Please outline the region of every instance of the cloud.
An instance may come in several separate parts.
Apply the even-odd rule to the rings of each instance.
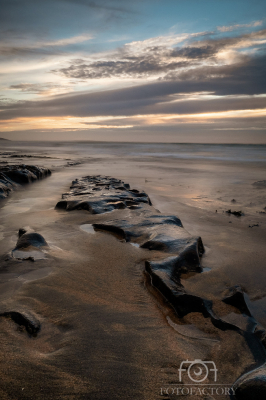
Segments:
[[[101,61],[88,64],[78,64],[80,65],[73,64],[68,67],[57,70],[53,70],[50,72],[60,73],[60,74],[69,78],[80,79],[99,79],[115,77],[128,78],[128,77],[137,78],[149,76],[156,73],[165,72],[179,68],[183,68],[188,66],[188,62],[161,62],[157,59],[150,57],[132,57],[131,60],[115,61]]]
[[[261,26],[263,23],[262,19],[248,24],[236,24],[229,26],[221,26],[217,27],[218,31],[223,32],[231,32],[231,31],[243,28],[248,28]]]
[[[140,41],[135,41],[125,44],[124,48],[127,51],[135,53],[142,52],[151,48],[157,47],[160,46],[168,46],[168,47],[182,42],[192,36],[194,36],[194,34],[188,34],[184,33],[186,34],[176,34],[160,36],[154,37]]]
[[[126,13],[131,13],[133,12],[128,3],[125,7],[125,2],[122,0],[99,0],[95,1],[91,0],[58,0],[64,2],[72,3],[76,5],[80,5],[93,9],[104,10],[113,12]]]
[[[6,120],[16,118],[29,117],[66,116],[81,117],[110,116],[116,117],[121,115],[128,117],[136,115],[167,114],[189,114],[215,112],[222,112],[236,110],[253,110],[265,108],[265,98],[262,94],[266,94],[265,68],[266,55],[252,59],[244,59],[241,64],[225,66],[194,69],[194,73],[184,72],[180,80],[163,80],[137,86],[114,90],[108,90],[91,93],[82,92],[56,96],[47,100],[29,101],[13,105],[7,105],[0,108],[0,120]],[[214,97],[206,97],[206,91]]]
[[[85,42],[92,39],[94,35],[88,34],[79,35],[63,39],[49,40],[37,40],[33,41],[32,38],[24,37],[16,38],[16,36],[11,38],[11,40],[6,40],[0,44],[0,54],[4,55],[25,54],[34,54],[38,53],[45,54],[58,54],[58,47],[63,48],[67,46]]]
[[[203,66],[179,73],[172,72],[166,75],[164,79],[171,81],[177,81],[190,82],[196,86],[197,82],[201,86],[205,86],[206,90],[211,90],[211,86],[217,93],[226,95],[231,94],[251,94],[266,93],[265,70],[266,55],[261,56],[251,57],[244,56],[238,60],[239,62],[232,64],[219,66]]]
[[[176,48],[171,52],[170,56],[173,57],[177,57],[189,59],[205,59],[215,55],[216,52],[217,54],[217,51],[214,46],[212,46],[208,44],[205,44],[199,47],[193,47],[193,45],[188,47],[180,48]]]
[[[71,89],[71,85],[67,85],[63,86],[59,84],[55,84],[51,82],[41,84],[37,83],[31,84],[33,83],[23,83],[9,86],[9,89],[14,90],[20,91],[26,93],[44,95],[53,95],[61,93],[65,93],[69,91]]]
[[[94,37],[90,34],[82,34],[84,35],[80,35],[62,39],[58,40],[46,41],[41,41],[33,43],[29,46],[32,48],[35,48],[55,46],[59,46],[61,47],[66,46],[72,44],[80,43],[86,41],[90,40]]]
[[[122,123],[116,125],[114,122],[110,124],[108,123],[104,123],[108,118],[102,121],[98,121],[98,123],[91,118],[64,117],[35,118],[27,118],[19,118],[9,121],[4,120],[0,121],[0,131],[12,131],[16,130],[21,131],[36,129],[47,131],[56,130],[70,130],[107,129],[129,129],[133,127],[133,125]],[[87,120],[92,120],[88,123]]]
[[[132,42],[115,51],[105,55],[99,55],[100,60],[96,61],[76,60],[72,60],[68,66],[50,71],[72,79],[85,79],[128,78],[136,79],[149,77],[171,79],[178,79],[178,74],[182,80],[186,73],[194,75],[197,74],[197,69],[203,67],[207,69],[212,67],[212,74],[219,74],[219,69],[222,65],[226,65],[239,62],[246,56],[238,50],[250,47],[259,46],[266,43],[266,30],[259,31],[234,37],[210,38],[202,40],[194,40],[196,35],[186,35],[159,37],[137,42]],[[176,47],[176,44],[186,40],[183,46]],[[213,70],[217,66],[217,73]]]
[[[23,36],[26,32],[31,37],[45,36],[48,34],[52,37],[56,37],[60,33],[70,32],[74,34],[87,31],[89,26],[90,31],[102,33],[108,29],[115,23],[117,27],[129,24],[131,20],[135,20],[137,14],[134,10],[138,1],[132,2],[128,2],[117,0],[48,0],[44,1],[40,0],[1,0],[0,27],[1,40],[5,41],[11,36],[4,33],[8,32],[17,37]]]
[[[76,45],[92,38],[90,32],[61,39],[48,40],[38,37],[34,40],[26,38],[15,40],[16,50],[11,39],[5,44],[15,51],[49,54],[61,54],[57,57],[44,57],[36,62],[32,61],[30,67],[39,68],[35,76],[30,76],[29,68],[18,84],[18,73],[26,63],[21,66],[16,62],[11,66],[20,69],[12,71],[14,78],[5,90],[13,91],[19,99],[23,96],[17,92],[40,95],[49,97],[14,103],[2,102],[0,108],[0,130],[46,129],[85,130],[113,129],[128,130],[151,127],[155,129],[188,125],[216,124],[216,129],[223,129],[229,119],[232,130],[245,127],[244,120],[250,120],[249,125],[257,128],[262,131],[261,120],[265,122],[266,114],[265,97],[261,95],[266,93],[265,68],[266,58],[265,54],[266,30],[255,31],[238,35],[224,35],[221,29],[217,32],[202,32],[190,34],[171,34],[128,43],[116,49],[93,52],[78,51],[75,58],[75,53],[66,53]],[[77,88],[90,89],[89,91],[65,93]],[[38,76],[42,77],[42,82],[48,78],[50,82],[39,83]],[[117,88],[112,90],[106,90],[107,84]],[[44,79],[43,71],[50,72]],[[7,75],[10,67],[7,62]],[[122,1],[115,4],[123,6]],[[55,74],[53,83],[51,73]],[[97,6],[105,3],[100,1]]]
[[[98,129],[102,130],[139,128],[146,129],[151,126],[156,127],[163,126],[164,128],[184,125],[197,126],[203,125],[207,126],[214,125],[213,129],[217,130],[219,125],[219,121],[230,121],[231,125],[238,121],[238,130],[249,125],[253,126],[253,130],[264,130],[259,126],[255,126],[260,118],[265,125],[266,115],[266,108],[261,109],[247,110],[232,110],[213,112],[170,114],[151,114],[135,115],[130,117],[120,116],[116,118],[112,116],[100,117],[93,121],[96,118],[84,117],[71,117],[67,116],[63,117],[33,117],[35,118],[26,117],[16,118],[12,120],[0,120],[0,132],[25,131],[36,129],[49,131],[66,130],[93,130]],[[231,126],[230,130],[235,130]],[[241,120],[244,119],[244,125]]]

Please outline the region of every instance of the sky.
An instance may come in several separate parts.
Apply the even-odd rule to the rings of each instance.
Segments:
[[[61,0],[0,0],[0,137],[15,140],[77,140],[147,142],[243,143],[266,144],[266,0]]]

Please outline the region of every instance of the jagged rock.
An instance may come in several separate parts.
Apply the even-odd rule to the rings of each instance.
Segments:
[[[210,318],[214,326],[222,330],[234,330],[239,331],[244,329],[248,332],[252,331],[253,332],[256,326],[256,321],[250,317],[248,321],[241,320],[240,322],[236,314],[236,319],[223,317],[220,317],[215,314],[212,309],[212,301],[210,301],[186,292],[180,280],[180,276],[184,271],[181,266],[178,267],[176,263],[176,257],[170,257],[159,262],[151,261],[145,261],[145,268],[151,278],[151,283],[164,297],[174,308],[178,316],[181,318],[190,313],[195,312],[199,312],[206,318]],[[191,266],[190,271],[194,270],[193,266]]]
[[[130,189],[129,185],[115,178],[96,176],[96,177],[89,176],[81,179],[77,179],[72,182],[71,191],[62,195],[62,199],[55,207],[68,210],[85,209],[94,214],[105,213],[114,209],[127,208],[127,212],[123,214],[123,218],[93,224],[94,228],[114,233],[115,235],[128,242],[130,241],[137,242],[141,248],[158,251],[168,255],[160,261],[146,261],[145,268],[151,277],[152,283],[172,305],[181,318],[191,312],[200,312],[207,318],[211,318],[214,325],[223,330],[228,329],[241,330],[238,326],[215,315],[212,309],[212,302],[186,292],[180,280],[181,274],[192,272],[203,272],[200,263],[200,258],[204,252],[204,247],[200,237],[193,238],[184,228],[180,219],[175,216],[162,215],[152,207],[150,200],[147,194],[134,189]],[[136,206],[140,207],[140,211],[130,209]]]
[[[19,237],[23,236],[22,235],[26,233],[26,230],[24,228],[20,228],[18,234]]]
[[[11,318],[14,322],[20,326],[24,326],[29,334],[32,335],[37,335],[40,329],[41,325],[39,321],[34,316],[30,314],[25,312],[11,311],[5,311],[7,312],[0,313],[0,317],[2,317]]]
[[[33,182],[34,181],[45,177],[51,174],[50,170],[46,168],[26,165],[22,164],[23,165],[6,166],[1,168],[0,172],[10,179],[16,183],[20,184]]]
[[[6,198],[10,193],[13,190],[17,187],[17,184],[7,177],[5,174],[1,173],[1,168],[0,170],[0,199],[2,198]]]
[[[256,337],[257,336],[264,347],[266,350],[266,332],[264,328],[262,326],[258,325],[257,326],[257,327],[254,333],[255,333]]]
[[[257,321],[252,317],[245,314],[240,314],[232,312],[232,313],[222,317],[222,320],[231,324],[238,328],[242,331],[245,332],[254,333],[257,326]]]
[[[234,215],[239,217],[245,215],[241,212],[243,211],[231,211],[231,209],[230,209],[226,211],[226,213]]]
[[[94,176],[87,176],[73,181],[69,192],[62,195],[62,200],[57,203],[56,208],[69,211],[77,209],[83,209],[88,211],[93,214],[99,214],[109,212],[116,209],[126,208],[144,203],[152,205],[148,195],[144,192],[140,192],[137,190],[130,190],[129,185],[117,179],[109,177]]]
[[[151,274],[154,285],[158,285],[168,300],[175,304],[179,314],[184,315],[189,312],[195,311],[204,312],[210,315],[210,307],[204,299],[185,293],[179,278],[181,273],[194,272],[203,272],[200,263],[200,258],[204,252],[204,247],[200,237],[193,238],[184,228],[180,219],[176,216],[162,215],[152,207],[148,194],[135,189],[130,189],[129,185],[115,178],[98,176],[89,176],[73,181],[70,192],[62,195],[62,200],[57,203],[56,207],[68,210],[79,209],[85,209],[94,214],[103,213],[117,209],[127,209],[122,218],[93,224],[94,228],[114,233],[115,235],[128,242],[130,241],[137,242],[141,248],[159,251],[168,255],[157,263],[146,261],[146,270]],[[141,209],[138,211],[131,208],[137,206]],[[211,316],[219,322],[218,318]]]
[[[0,166],[0,198],[4,198],[8,196],[11,191],[15,189],[18,184],[23,184],[32,182],[36,180],[41,179],[50,175],[51,175],[51,171],[47,168],[34,166],[24,165],[12,165],[8,166]]]
[[[112,220],[105,223],[93,224],[94,228],[103,230],[113,232],[119,235],[127,241],[133,240],[138,242],[141,248],[146,248],[150,250],[155,250],[176,255],[176,257],[168,258],[161,261],[163,269],[169,264],[170,269],[174,264],[177,271],[182,270],[183,273],[192,271],[201,272],[200,262],[200,258],[204,252],[204,247],[200,237],[194,238],[184,229],[179,218],[172,216],[167,216],[159,214],[149,213],[146,209],[139,213],[133,212],[128,214],[128,218],[120,220]]]
[[[245,294],[242,289],[239,285],[232,286],[234,287],[229,288],[225,294],[226,295],[223,299],[223,303],[224,302],[233,306],[237,308],[243,313],[249,316],[251,316],[251,314],[249,309],[246,303],[245,296]]]
[[[183,286],[180,281],[180,274],[182,273],[182,269],[176,268],[176,257],[170,257],[159,262],[145,261],[145,268],[147,272],[148,272],[151,278],[151,282],[153,286],[157,288],[162,295],[171,303],[179,317],[183,317],[191,312],[203,312],[204,308],[203,300],[199,297],[187,294]]]

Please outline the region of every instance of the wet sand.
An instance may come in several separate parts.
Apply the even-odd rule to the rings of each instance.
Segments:
[[[177,158],[166,156],[137,154],[136,147],[128,151],[128,145],[117,152],[112,145],[98,145],[88,150],[83,146],[72,149],[63,146],[49,147],[42,144],[26,148],[8,143],[3,146],[5,152],[15,151],[22,155],[48,155],[53,158],[22,158],[21,162],[53,168],[52,177],[20,188],[0,203],[0,254],[1,260],[0,283],[0,310],[28,310],[41,321],[41,330],[35,338],[19,328],[9,318],[0,318],[2,351],[0,357],[1,383],[0,394],[3,399],[140,399],[172,398],[165,394],[161,397],[161,389],[178,383],[178,369],[182,361],[198,359],[215,361],[219,372],[219,383],[232,385],[239,376],[252,366],[263,363],[265,356],[261,348],[250,348],[245,338],[236,332],[218,330],[206,319],[196,313],[179,320],[170,306],[150,284],[149,277],[144,272],[144,260],[151,257],[149,250],[134,247],[129,243],[122,243],[112,235],[101,232],[87,232],[80,228],[104,219],[104,215],[92,215],[83,210],[66,213],[53,208],[68,189],[72,180],[87,175],[107,174],[127,182],[133,187],[145,191],[150,197],[154,207],[164,213],[178,216],[188,232],[195,236],[201,236],[207,251],[202,260],[202,266],[210,271],[183,279],[182,283],[188,291],[214,301],[220,300],[226,288],[238,284],[242,286],[250,299],[249,307],[258,322],[266,328],[265,303],[266,214],[261,213],[266,205],[266,189],[252,184],[265,179],[265,162],[195,158]],[[50,247],[45,260],[19,261],[8,257],[17,242],[17,230],[22,227],[28,227],[44,236]],[[227,209],[240,210],[246,215],[238,217],[225,213]],[[13,162],[12,158],[2,156],[1,161]],[[114,219],[119,210],[111,212]],[[71,162],[80,164],[67,166]]]

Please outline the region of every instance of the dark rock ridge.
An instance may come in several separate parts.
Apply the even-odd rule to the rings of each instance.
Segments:
[[[100,214],[112,211],[115,209],[127,209],[126,219],[111,220],[107,222],[99,224],[92,224],[95,228],[115,233],[126,241],[134,241],[139,243],[140,247],[175,255],[174,260],[176,269],[182,268],[183,272],[190,271],[201,272],[200,261],[200,257],[205,250],[200,237],[194,238],[184,229],[181,220],[175,216],[165,216],[161,214],[151,206],[151,202],[148,195],[135,189],[130,189],[129,185],[117,179],[109,177],[93,176],[88,176],[73,181],[70,192],[62,195],[63,200],[57,203],[56,208],[64,209],[69,211],[79,209],[84,209],[93,214]]]
[[[51,175],[51,171],[48,168],[27,165],[20,165],[0,166],[0,199],[8,196],[11,191],[15,189],[18,185],[33,182]]]
[[[111,177],[91,176],[87,176],[73,181],[69,192],[62,195],[62,200],[57,203],[56,208],[60,208],[69,211],[77,209],[83,209],[87,210],[93,214],[100,214],[115,210],[113,209],[135,208],[139,207],[142,203],[151,204],[149,197],[144,192],[140,192],[137,190],[131,190],[129,185],[124,183],[120,180]]]
[[[203,244],[200,237],[194,238],[184,229],[180,220],[176,217],[150,213],[144,208],[141,213],[136,211],[129,211],[127,220],[112,220],[105,223],[97,224],[92,224],[95,228],[120,234],[127,241],[134,241],[139,243],[141,248],[146,248],[150,250],[155,250],[176,255],[176,257],[171,257],[170,265],[174,264],[176,269],[182,269],[183,273],[190,271],[201,272],[200,261],[200,257],[204,251]]]
[[[62,200],[57,203],[56,207],[70,211],[82,209],[94,214],[100,214],[107,213],[116,209],[121,209],[121,218],[108,220],[100,223],[93,223],[94,229],[112,233],[123,241],[137,243],[140,248],[156,251],[160,259],[156,261],[145,260],[145,270],[151,278],[152,284],[172,306],[177,314],[181,318],[190,313],[197,312],[210,319],[214,326],[222,330],[233,330],[244,336],[251,350],[256,348],[260,358],[265,358],[266,331],[260,328],[251,314],[247,304],[247,296],[239,285],[227,289],[221,301],[237,309],[239,313],[232,312],[224,316],[217,316],[213,310],[213,302],[187,292],[182,284],[182,274],[192,273],[198,273],[202,272],[200,260],[205,248],[200,237],[192,237],[184,228],[180,219],[175,216],[163,215],[157,210],[152,207],[150,199],[146,193],[131,189],[129,185],[120,180],[109,177],[95,176],[88,176],[73,181],[69,192],[62,195]],[[237,399],[266,399],[266,363],[263,366],[241,377],[234,385]],[[230,214],[241,216],[242,212],[232,212],[228,210]]]
[[[7,157],[12,158],[41,158],[50,159],[54,157],[45,156],[37,155],[36,155],[20,154],[12,154]]]
[[[224,317],[220,317],[215,314],[213,310],[213,305],[212,301],[194,295],[186,292],[181,282],[181,275],[182,273],[194,270],[193,265],[184,271],[182,267],[176,267],[176,262],[175,257],[170,257],[162,261],[157,262],[153,261],[145,261],[145,268],[151,278],[152,285],[168,300],[173,307],[177,315],[181,318],[192,312],[199,312],[206,318],[210,318],[213,325],[217,328],[223,330],[233,330],[237,331],[241,334],[246,333],[254,333],[257,323],[253,317],[245,314],[238,314],[232,313]],[[238,309],[238,302],[233,300],[231,304]]]
[[[204,252],[204,247],[200,237],[192,237],[184,228],[180,219],[175,216],[163,215],[151,206],[151,202],[147,194],[134,189],[130,189],[129,185],[115,178],[98,176],[89,176],[74,180],[69,192],[62,195],[63,200],[59,201],[55,207],[70,210],[84,209],[93,214],[100,214],[109,212],[115,209],[125,209],[121,215],[121,219],[111,219],[105,222],[94,223],[93,227],[97,230],[101,230],[112,233],[124,241],[137,243],[140,248],[158,251],[162,258],[158,262],[146,260],[145,268],[151,278],[152,283],[167,300],[171,303],[178,315],[182,317],[192,312],[199,312],[210,319],[217,328],[224,329],[241,330],[237,316],[235,325],[233,316],[227,321],[215,315],[212,309],[212,302],[186,292],[181,282],[181,275],[192,272],[197,273],[203,272],[200,263],[201,256]],[[243,318],[241,326],[249,332],[251,325],[255,329],[256,324],[248,311],[244,306],[244,302],[233,296],[231,304],[240,309],[241,313],[245,309],[247,318]]]

